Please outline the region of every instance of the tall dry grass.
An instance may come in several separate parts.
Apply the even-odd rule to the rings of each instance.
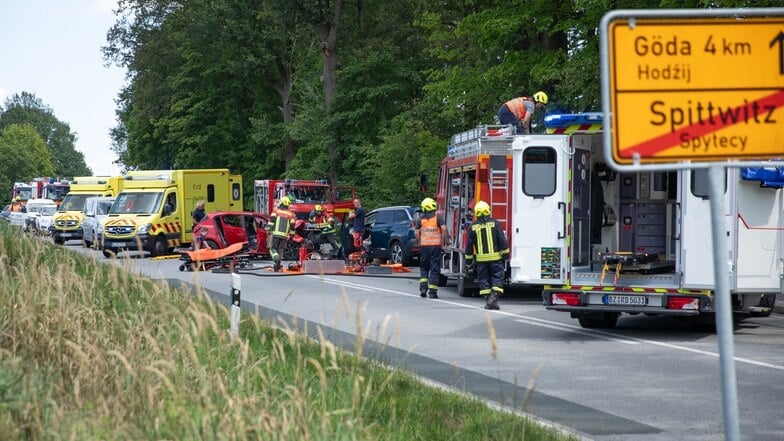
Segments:
[[[509,439],[562,439],[552,431],[539,432],[521,419],[487,409],[479,403],[438,390],[425,388],[406,374],[372,365],[358,357],[339,352],[326,338],[314,343],[289,329],[276,330],[251,316],[243,315],[239,340],[228,337],[228,308],[131,274],[126,270],[17,233],[0,224],[0,439],[134,440],[153,439],[190,440],[228,440]]]

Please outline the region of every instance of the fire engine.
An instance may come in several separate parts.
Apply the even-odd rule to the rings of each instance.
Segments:
[[[12,191],[12,200],[19,196],[21,204],[20,207],[24,205],[28,199],[52,199],[58,206],[62,201],[70,190],[70,182],[64,179],[58,180],[48,177],[34,178],[29,182],[18,182],[14,183]]]
[[[541,286],[546,309],[569,312],[584,327],[614,327],[621,313],[677,316],[710,317],[715,313],[713,259],[707,171],[703,169],[617,173],[604,163],[601,129],[602,114],[549,115],[545,119],[547,135],[492,136],[501,132],[488,126],[455,135],[447,157],[441,164],[438,195],[454,238],[445,255],[443,276],[457,277],[459,294],[470,295],[477,289],[465,272],[464,253],[465,230],[473,203],[481,199],[489,203],[511,242],[508,283],[513,286]],[[730,272],[730,288],[734,312],[769,316],[777,294],[781,293],[784,270],[784,225],[782,218],[782,190],[766,183],[743,170],[727,168],[725,182],[727,261]]]
[[[327,180],[302,180],[287,179],[283,180],[254,180],[254,211],[270,215],[278,205],[281,197],[288,196],[291,202],[289,209],[296,214],[298,218],[307,220],[309,213],[314,209],[315,205],[321,205],[326,212],[332,213],[337,217],[342,219],[343,215],[353,210],[354,186],[331,186]]]

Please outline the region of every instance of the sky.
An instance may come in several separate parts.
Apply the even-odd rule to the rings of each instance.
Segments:
[[[4,103],[6,98],[22,92],[32,93],[51,109],[57,119],[69,125],[77,137],[74,148],[83,153],[87,164],[96,176],[119,175],[120,168],[114,162],[118,157],[111,149],[110,129],[116,125],[115,101],[124,83],[125,70],[116,66],[106,67],[100,48],[106,44],[106,32],[116,22],[112,10],[116,8],[117,0],[0,0],[0,103]]]

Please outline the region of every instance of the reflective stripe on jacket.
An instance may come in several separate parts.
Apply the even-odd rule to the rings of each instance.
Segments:
[[[476,262],[491,262],[498,261],[506,257],[509,254],[508,243],[504,234],[500,229],[498,222],[491,218],[480,218],[477,222],[472,225],[468,235],[465,259],[471,261],[476,256]]]
[[[277,208],[272,214],[272,232],[273,236],[288,238],[291,230],[291,225],[295,217],[294,213],[285,209]]]

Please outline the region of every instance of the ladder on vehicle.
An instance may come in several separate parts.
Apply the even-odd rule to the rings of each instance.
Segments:
[[[508,173],[507,169],[490,169],[490,178],[489,187],[490,199],[489,203],[492,217],[498,221],[503,230],[508,234],[507,227],[510,214],[509,212],[508,189]]]

